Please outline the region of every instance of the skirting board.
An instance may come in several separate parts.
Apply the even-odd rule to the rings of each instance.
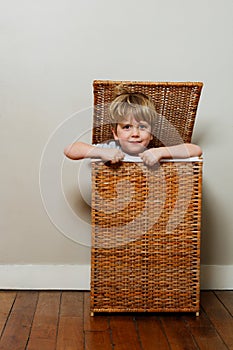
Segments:
[[[37,290],[90,290],[90,265],[0,265],[0,289]],[[233,289],[233,265],[201,265],[201,289],[219,289],[226,290]]]
[[[207,289],[212,290],[233,290],[233,265],[201,265],[201,289],[203,290]]]
[[[90,290],[90,265],[0,265],[0,289],[39,290]]]

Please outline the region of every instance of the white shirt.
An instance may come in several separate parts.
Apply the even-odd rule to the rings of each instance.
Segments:
[[[92,145],[101,148],[110,148],[119,149],[123,152],[125,156],[123,160],[123,161],[128,162],[142,162],[142,160],[141,158],[137,156],[133,156],[126,153],[122,151],[121,147],[120,147],[119,143],[114,140],[111,140],[105,143],[96,144]]]
[[[142,160],[141,158],[137,156],[133,156],[126,153],[122,151],[121,147],[120,147],[119,143],[114,140],[111,140],[105,143],[96,144],[92,145],[101,148],[113,148],[120,149],[125,155],[123,162],[142,162]],[[192,157],[188,158],[181,158],[161,159],[160,162],[183,162],[202,161],[202,159],[198,157]]]

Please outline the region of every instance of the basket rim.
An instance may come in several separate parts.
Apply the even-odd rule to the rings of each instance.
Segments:
[[[173,82],[165,81],[156,81],[158,82],[150,81],[139,81],[119,80],[93,80],[93,86],[100,84],[106,85],[106,86],[115,84],[119,84],[123,83],[129,85],[142,85],[161,86],[186,86],[188,87],[197,86],[201,88],[203,87],[204,83],[199,81],[193,82],[195,81],[176,81],[178,82],[171,81]]]

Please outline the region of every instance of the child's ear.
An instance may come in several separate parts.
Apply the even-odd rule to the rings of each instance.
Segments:
[[[119,140],[119,139],[114,129],[115,128],[112,128],[112,132],[113,134],[114,140]]]

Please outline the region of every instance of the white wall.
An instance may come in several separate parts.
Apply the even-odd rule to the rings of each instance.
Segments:
[[[232,22],[233,0],[195,0],[144,0],[49,0],[45,1],[11,0],[0,3],[1,28],[0,101],[0,143],[1,169],[0,176],[1,188],[0,203],[1,209],[0,236],[0,287],[39,288],[88,288],[89,278],[87,271],[90,259],[88,243],[90,232],[90,209],[83,199],[90,196],[86,187],[80,195],[78,178],[83,171],[79,164],[64,159],[62,154],[63,146],[84,134],[83,138],[89,140],[92,116],[92,79],[171,81],[203,81],[204,85],[193,140],[202,146],[205,160],[204,173],[202,246],[203,288],[233,288],[232,274],[233,268],[233,217],[231,211],[233,204],[232,188],[233,106],[231,101],[233,74]],[[72,283],[76,272],[82,276],[82,282]],[[227,269],[229,278],[222,281],[218,278]],[[47,277],[39,273],[42,265],[47,266]],[[62,275],[58,271],[60,266],[65,266],[66,278]]]

